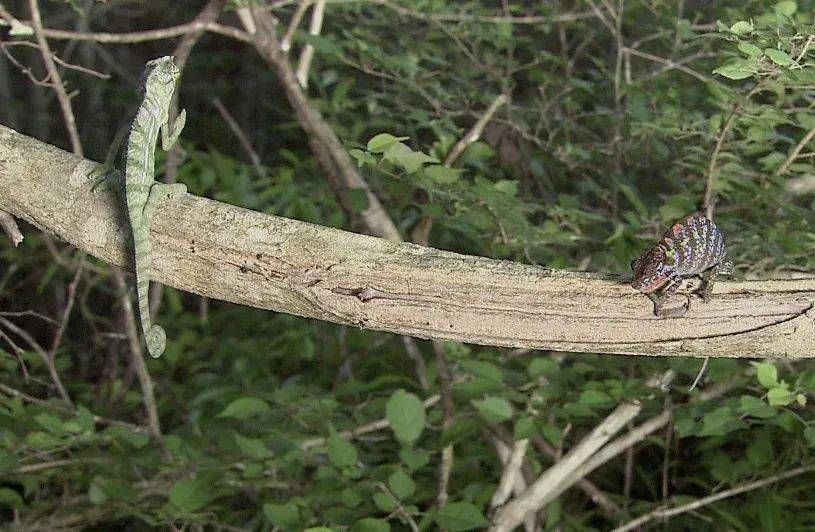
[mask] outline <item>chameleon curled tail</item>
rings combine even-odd
[[[137,231],[134,238],[135,254],[136,287],[138,306],[138,312],[148,352],[154,358],[161,357],[166,347],[166,333],[162,327],[151,322],[148,300],[149,286],[149,277],[148,273],[152,252],[151,242],[143,237],[144,233]]]

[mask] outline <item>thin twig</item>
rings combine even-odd
[[[29,7],[31,14],[31,22],[49,78],[57,96],[71,143],[73,153],[78,156],[83,157],[83,151],[76,126],[76,122],[72,107],[58,70],[54,62],[54,56],[43,33],[42,21],[37,0],[29,0]]]
[[[120,294],[120,303],[122,307],[125,328],[127,335],[131,363],[137,375],[142,391],[143,400],[147,416],[148,427],[151,435],[160,446],[166,458],[169,458],[169,452],[164,445],[154,393],[153,383],[145,362],[140,343],[137,321],[128,293],[128,288],[122,273],[118,268],[113,268],[113,277]]]
[[[505,92],[496,97],[487,109],[472,127],[452,148],[445,159],[444,164],[447,166],[452,166],[465,150],[469,146],[480,139],[484,129],[493,116],[497,111],[507,100],[508,96]]]
[[[308,73],[314,53],[314,47],[310,44],[306,44],[301,52],[296,72],[297,80],[304,89],[308,87]],[[314,36],[319,35],[322,26],[326,0],[316,0],[315,2],[309,29],[309,34]]]
[[[642,407],[638,401],[630,403],[622,403],[599,424],[576,446],[559,461],[543,473],[524,493],[510,501],[497,515],[489,530],[496,532],[509,532],[522,522],[525,515],[531,511],[537,511],[553,500],[557,495],[556,490],[565,482],[572,484],[585,475],[576,476],[575,471],[616,433],[640,412]]]
[[[283,51],[287,52],[290,50],[294,34],[298,27],[307,9],[313,0],[301,0],[291,19],[288,27],[281,41],[280,46]]]
[[[481,22],[501,24],[530,24],[535,25],[545,23],[567,22],[581,20],[593,17],[590,12],[567,13],[562,15],[542,16],[503,16],[460,14],[450,14],[428,13],[416,11],[394,4],[387,0],[369,0],[373,3],[384,6],[400,14],[423,20],[437,22]]]
[[[387,419],[384,418],[359,426],[351,430],[340,431],[338,435],[348,440],[353,440],[365,434],[382,430],[390,426]],[[312,448],[321,446],[327,444],[327,438],[321,437],[303,441],[300,445],[301,451],[306,451]],[[435,394],[422,401],[425,409],[432,407],[441,400],[441,395]]]
[[[258,176],[263,176],[267,173],[262,165],[260,157],[253,147],[248,137],[238,123],[227,109],[219,98],[215,97],[211,101],[214,106],[235,136],[248,156]]]
[[[4,318],[0,317],[0,324],[21,338],[40,356],[47,368],[53,384],[61,398],[69,407],[73,408],[73,404],[60,378],[55,365],[46,351],[29,333],[12,322]]]
[[[5,211],[0,210],[0,226],[10,239],[14,247],[17,247],[24,239],[14,218],[10,214]]]
[[[745,484],[711,495],[690,503],[672,508],[661,508],[637,518],[617,528],[612,532],[625,532],[636,529],[655,518],[666,518],[692,511],[730,497],[761,488],[789,478],[810,472],[815,471],[815,465],[800,467],[756,481]]]
[[[189,22],[187,23],[160,29],[134,32],[118,33],[96,32],[79,32],[47,28],[43,28],[42,32],[45,37],[60,40],[91,41],[108,44],[122,44],[146,42],[156,40],[164,40],[174,38],[200,29],[248,43],[253,43],[253,36],[237,28],[216,23]]]
[[[442,400],[443,412],[443,429],[445,430],[453,425],[455,414],[455,406],[452,391],[452,373],[445,353],[444,342],[433,339],[432,344],[436,355],[437,369]],[[454,446],[450,444],[443,449],[439,466],[438,491],[436,500],[439,507],[444,506],[448,498],[448,488],[454,460]]]
[[[504,471],[506,474],[508,464],[512,457],[512,451],[505,441],[498,435],[494,435],[490,438],[493,443],[500,460],[504,467]],[[511,494],[518,496],[526,490],[527,486],[526,480],[523,473],[524,465],[523,459],[517,469],[520,474],[514,475],[513,483],[511,486]],[[525,516],[523,524],[526,532],[534,532],[536,529],[536,512],[530,512]],[[499,425],[495,424],[494,428],[500,429]],[[505,497],[501,504],[507,501]],[[506,493],[508,497],[510,493]]]
[[[529,438],[524,438],[515,442],[508,458],[505,462],[501,478],[498,487],[492,496],[490,504],[491,508],[497,508],[504,504],[509,498],[512,492],[513,487],[520,476],[521,467],[529,444]]]
[[[806,134],[798,143],[790,153],[787,158],[779,168],[773,173],[777,177],[783,175],[798,156],[802,150],[815,136],[815,126],[806,133]]]

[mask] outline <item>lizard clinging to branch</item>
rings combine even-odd
[[[168,151],[174,146],[185,124],[186,114],[183,109],[173,124],[168,121],[170,104],[180,73],[171,56],[165,56],[147,62],[142,80],[144,93],[141,104],[128,132],[124,157],[124,177],[121,181],[129,223],[133,237],[135,274],[139,316],[148,351],[152,357],[157,358],[164,352],[166,345],[166,334],[162,327],[151,323],[148,300],[150,278],[149,273],[152,256],[152,244],[149,231],[151,215],[158,201],[170,197],[177,197],[187,192],[184,184],[169,184],[159,183],[154,180],[155,162],[155,148],[160,133],[162,150]],[[116,140],[112,152],[117,151]]]

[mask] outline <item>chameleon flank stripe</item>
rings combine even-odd
[[[661,311],[661,305],[677,291],[682,281],[682,276],[699,275],[702,279],[701,296],[706,303],[709,299],[715,276],[720,273],[729,273],[733,265],[728,259],[723,236],[714,222],[699,214],[694,214],[681,219],[671,226],[656,245],[638,259],[631,263],[633,273],[632,287],[649,296],[654,303],[654,313],[659,316],[669,315]],[[688,301],[682,313],[690,308],[690,297]]]
[[[160,132],[162,149],[168,151],[176,142],[185,124],[186,113],[182,110],[174,124],[170,126],[168,114],[171,100],[180,72],[169,55],[147,62],[143,78],[144,97],[128,134],[125,154],[124,191],[127,212],[134,243],[134,260],[139,316],[148,351],[152,357],[157,358],[164,352],[166,345],[166,333],[160,326],[151,323],[148,300],[150,278],[149,273],[152,256],[152,244],[149,231],[151,215],[158,201],[163,198],[183,195],[187,191],[184,184],[163,184],[154,181],[155,159],[155,148]]]

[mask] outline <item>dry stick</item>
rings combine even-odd
[[[310,44],[306,44],[301,52],[297,69],[296,70],[296,76],[300,85],[304,90],[308,85],[308,73],[312,59],[314,55],[314,47]],[[309,34],[314,36],[319,35],[322,25],[326,0],[316,0],[312,14],[309,30]]]
[[[227,109],[219,98],[215,97],[210,100],[214,106],[240,143],[242,147],[249,157],[257,175],[261,177],[267,174],[262,165],[261,159],[259,155],[254,149],[249,138],[241,128],[238,123]]]
[[[806,133],[806,134],[799,142],[790,153],[789,155],[782,165],[774,172],[774,176],[778,177],[786,173],[789,167],[799,155],[801,151],[815,136],[815,126]]]
[[[694,77],[705,83],[715,83],[715,80],[700,73],[678,62],[671,60],[645,52],[643,52],[631,47],[624,47],[623,50],[625,53],[660,63],[672,69],[678,70]]]
[[[504,467],[504,473],[501,480],[503,481],[506,474],[508,465],[513,457],[512,453],[508,445],[498,436],[493,436],[491,439],[495,447],[500,460]],[[527,484],[523,474],[513,474],[513,482],[510,486],[510,490],[503,499],[500,504],[504,504],[511,493],[517,496],[527,489]],[[530,512],[525,516],[523,524],[526,532],[534,532],[536,523],[537,517],[535,512]],[[518,473],[522,473],[523,467],[523,460],[521,460],[517,470]],[[490,505],[494,508],[499,505]],[[528,444],[528,439],[520,441],[526,441]],[[493,499],[496,499],[494,494]]]
[[[745,484],[711,495],[690,503],[672,508],[659,509],[639,517],[614,530],[613,532],[625,532],[636,529],[653,519],[670,517],[692,511],[727,498],[764,487],[786,479],[810,472],[815,471],[814,465],[800,467],[756,481]]]
[[[9,237],[14,247],[17,247],[22,242],[24,238],[14,218],[7,212],[0,210],[0,226]]]
[[[504,467],[499,484],[491,499],[490,508],[496,508],[502,505],[509,499],[513,488],[518,478],[521,478],[520,472],[529,442],[528,437],[515,441],[511,452],[507,459],[503,460]]]
[[[52,381],[59,395],[66,404],[73,408],[73,404],[63,385],[55,366],[49,355],[29,333],[12,322],[4,318],[0,317],[0,325],[8,329],[20,337],[40,356],[47,368]]]
[[[548,269],[400,243],[269,215],[188,194],[177,201],[160,204],[151,226],[155,254],[151,270],[152,279],[188,292],[258,308],[398,334],[487,345],[583,352],[669,356],[704,356],[801,358],[810,355],[815,333],[811,316],[815,297],[815,278],[775,279],[716,283],[716,297],[696,316],[658,320],[622,276]],[[113,193],[94,191],[87,174],[100,166],[0,125],[0,209],[112,265],[129,268],[129,253],[118,223],[121,208]]]
[[[443,412],[443,429],[447,429],[453,425],[455,413],[455,405],[452,393],[452,374],[446,358],[444,343],[438,340],[433,340],[432,345],[436,356],[438,377],[442,400]],[[452,444],[448,444],[442,451],[439,469],[438,489],[436,501],[439,507],[444,506],[448,498],[448,488],[454,460],[454,448]]]
[[[301,0],[291,19],[286,32],[281,40],[280,47],[284,52],[288,52],[291,47],[292,40],[295,32],[301,21],[307,9],[313,0]],[[252,34],[256,32],[248,31]]]
[[[29,0],[29,7],[31,15],[31,22],[50,81],[56,93],[59,104],[65,121],[65,125],[71,142],[73,152],[79,156],[84,156],[76,126],[76,121],[69,98],[63,85],[62,79],[54,62],[53,56],[43,31],[41,16],[38,5],[38,0]]]
[[[372,422],[362,425],[351,430],[340,431],[338,434],[345,439],[352,440],[369,433],[378,431],[389,427],[389,423],[386,417]],[[300,449],[305,451],[315,447],[324,446],[327,442],[327,438],[320,437],[303,441],[300,445]],[[431,408],[441,400],[441,394],[434,394],[423,401],[423,405],[425,409]]]
[[[159,445],[166,459],[172,458],[164,444],[160,424],[155,398],[152,380],[145,363],[140,342],[136,318],[128,292],[128,287],[120,270],[113,268],[113,276],[120,294],[120,301],[122,308],[127,336],[131,363],[137,375],[143,394],[143,400],[148,420],[148,426],[150,434]]]
[[[214,23],[191,22],[156,30],[120,33],[94,32],[79,32],[47,28],[43,28],[42,33],[46,38],[81,41],[92,41],[100,43],[114,43],[119,44],[138,43],[156,40],[163,40],[177,37],[201,29],[248,43],[254,42],[252,36],[245,32],[233,27]]]
[[[85,262],[84,253],[76,269],[74,277],[68,287],[67,294],[67,300],[61,321],[52,341],[52,346],[48,354],[51,361],[55,364],[56,354],[67,326],[75,300],[76,293],[76,289],[84,271],[84,266]]]
[[[444,165],[451,166],[464,152],[467,147],[479,140],[487,124],[500,107],[507,101],[508,96],[505,92],[496,97],[483,114],[472,127],[452,148],[445,159]]]
[[[607,517],[611,518],[623,512],[622,508],[618,505],[604,492],[593,483],[587,479],[583,478],[576,483],[576,486],[586,493],[593,502],[597,504],[603,514]],[[539,452],[541,452],[553,459],[557,459],[558,455],[558,450],[553,447],[542,436],[533,436],[532,442]]]
[[[586,475],[577,476],[573,473],[617,432],[639,413],[642,407],[639,402],[621,404],[588,434],[582,441],[559,461],[543,473],[524,493],[510,501],[507,505],[503,507],[494,520],[489,530],[496,532],[509,532],[521,523],[528,512],[541,509],[558,495],[557,489],[565,479],[573,479],[571,484]]]

